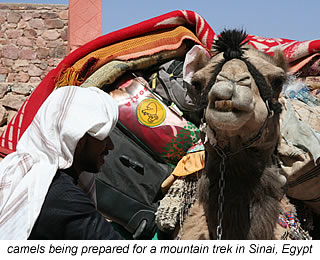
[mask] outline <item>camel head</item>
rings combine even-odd
[[[207,64],[196,72],[192,79],[193,90],[199,98],[199,103],[204,110],[203,116],[207,126],[212,133],[207,135],[212,137],[211,143],[218,142],[221,147],[228,147],[232,150],[231,145],[238,146],[242,143],[246,142],[256,135],[264,125],[267,120],[271,119],[276,126],[272,131],[276,131],[278,123],[278,115],[281,111],[281,107],[278,102],[278,98],[284,82],[286,78],[286,64],[282,52],[276,51],[272,57],[257,50],[245,42],[247,35],[243,31],[233,30],[224,30],[214,43],[212,50],[215,54]]]

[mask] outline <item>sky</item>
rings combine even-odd
[[[320,39],[319,19],[320,5],[320,0],[217,0],[114,0],[102,0],[102,33],[105,34],[140,22],[172,11],[181,9],[194,11],[203,17],[218,35],[224,29],[230,29],[234,28],[243,29],[249,34],[265,37],[283,38],[301,41],[308,40]],[[32,3],[68,4],[68,0],[0,0],[0,2]]]

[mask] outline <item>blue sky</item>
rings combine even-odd
[[[103,9],[102,20],[102,32],[105,34],[168,12],[181,9],[185,9],[194,11],[201,15],[209,24],[217,34],[225,28],[241,28],[246,29],[247,33],[265,37],[276,37],[297,40],[307,40],[320,39],[319,19],[320,5],[320,0],[258,0],[155,0],[102,0]],[[0,2],[68,4],[68,0],[0,0]]]

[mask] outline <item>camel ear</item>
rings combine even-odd
[[[197,55],[194,60],[194,72],[197,72],[198,71],[207,65],[209,61],[209,58],[205,52],[201,51],[200,50],[197,54]]]
[[[273,57],[272,57],[274,61],[275,65],[281,68],[286,72],[287,72],[288,68],[288,62],[282,50],[278,49],[276,50],[275,51]]]
[[[195,54],[193,59],[190,59],[190,63],[186,65],[186,70],[184,76],[184,80],[188,83],[193,86],[192,89],[194,90],[189,90],[190,93],[197,93],[201,88],[201,86],[203,82],[201,69],[202,69],[207,66],[210,61],[210,56],[209,56],[207,51],[206,50],[198,49],[197,53]]]

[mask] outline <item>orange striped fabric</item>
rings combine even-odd
[[[57,80],[57,87],[68,85],[79,85],[92,73],[108,62],[115,59],[122,60],[128,60],[150,55],[166,50],[171,50],[178,49],[181,45],[183,41],[188,39],[194,41],[195,43],[202,44],[199,40],[190,30],[182,26],[167,29],[147,34],[110,45],[92,52],[76,62],[70,67],[64,70],[59,76]]]

